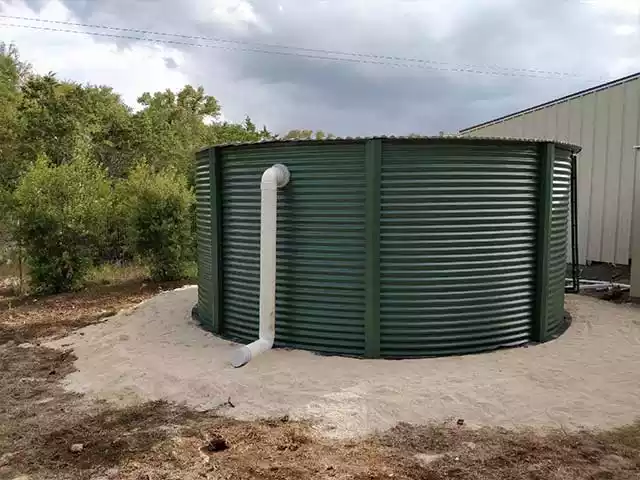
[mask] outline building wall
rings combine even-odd
[[[631,256],[632,224],[634,210],[638,219],[635,223],[636,235],[640,237],[640,167],[636,161],[636,156],[640,157],[640,151],[633,148],[640,143],[640,77],[619,84],[589,93],[467,131],[462,134],[474,136],[504,136],[549,138],[580,145],[583,149],[578,158],[578,229],[580,262],[593,261],[627,264]],[[636,205],[634,209],[634,191],[638,191],[635,197]]]

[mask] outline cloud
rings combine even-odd
[[[166,67],[169,69],[174,69],[178,68],[178,64],[173,58],[169,57],[164,57],[163,59]]]
[[[174,86],[181,81],[201,84],[222,103],[227,119],[240,120],[247,112],[256,121],[280,132],[292,128],[321,129],[343,135],[430,133],[455,130],[640,69],[640,11],[637,0],[363,0],[227,0],[213,2],[209,0],[100,0],[63,0],[50,2],[32,0],[29,5],[43,18],[50,18],[52,5],[65,10],[56,14],[75,21],[223,39],[217,42],[201,39],[175,39],[209,45],[200,48],[183,45],[151,46],[136,40],[102,38],[72,43],[71,35],[25,31],[19,45],[28,60],[22,41],[38,45],[44,57],[50,56],[48,43],[59,34],[68,44],[56,51],[59,66],[74,74],[106,79],[98,83],[112,83],[117,90],[140,91]],[[114,60],[102,66],[86,57],[104,48]],[[68,69],[69,59],[79,56],[89,64]],[[422,58],[426,63],[361,55]],[[134,68],[117,68],[116,58],[125,59]],[[281,55],[252,52],[246,49],[278,51]],[[321,60],[313,56],[331,56],[344,61]],[[352,52],[361,56],[332,54],[328,51]],[[263,44],[290,46],[298,49],[268,47]],[[411,68],[389,65],[395,63],[412,64]],[[559,75],[547,72],[562,72],[574,75]]]
[[[101,42],[88,35],[66,34],[2,26],[0,39],[6,43],[14,42],[18,47],[22,58],[32,64],[37,73],[55,72],[59,78],[72,80],[83,83],[91,83],[112,86],[128,104],[134,106],[139,95],[145,91],[163,90],[167,88],[176,89],[189,82],[187,75],[167,65],[165,58],[169,58],[176,64],[175,58],[183,58],[183,52],[168,47],[138,43],[122,48],[113,42]],[[40,18],[66,21],[74,19],[60,2],[32,1],[28,4],[34,11],[21,2],[12,2],[3,6],[2,13],[7,15],[28,16],[36,16]]]

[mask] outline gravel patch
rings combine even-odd
[[[573,318],[571,328],[558,339],[541,345],[467,356],[409,360],[371,360],[319,356],[308,352],[292,350],[272,350],[240,369],[231,368],[229,358],[236,344],[218,338],[200,328],[191,318],[191,310],[197,299],[196,287],[187,287],[161,294],[100,324],[88,326],[48,345],[57,348],[73,348],[78,369],[63,380],[65,389],[124,405],[162,399],[185,404],[200,410],[222,407],[224,413],[239,419],[250,419],[288,415],[291,419],[313,419],[320,434],[336,437],[358,436],[406,422],[419,424],[448,419],[464,419],[465,425],[514,427],[523,425],[571,428],[586,427],[610,427],[632,422],[637,415],[637,399],[640,393],[640,310],[629,305],[619,305],[584,296],[567,295],[566,306]]]

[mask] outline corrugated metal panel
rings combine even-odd
[[[582,130],[582,109],[583,103],[579,102],[568,102],[568,137],[577,144],[579,144],[581,140]],[[568,262],[573,261],[573,241],[575,241],[572,235],[571,228],[573,209],[570,207],[569,214],[569,223],[567,257]],[[580,211],[578,211],[577,221],[578,223],[578,239],[582,238],[581,237],[579,230],[582,227],[580,219]],[[578,262],[585,257],[580,255],[580,247],[585,243],[578,241],[577,247],[578,251]],[[578,188],[576,188],[576,196],[578,193]]]
[[[565,96],[513,113],[496,118],[461,130],[460,133],[466,135],[476,130],[482,129],[494,124],[509,121],[512,119],[522,117],[536,111],[551,107],[555,105],[590,95],[596,92],[609,89],[635,81],[640,79],[640,72],[613,80],[609,82],[602,84]]]
[[[540,135],[542,138],[546,134],[545,123],[546,119],[542,116],[540,112],[534,112],[530,115],[531,121],[530,130],[525,131],[525,137],[534,135],[528,132],[540,132],[536,135]]]
[[[291,172],[291,183],[279,193],[278,217],[277,300],[276,345],[350,355],[362,355],[364,351],[364,318],[365,212],[364,143],[331,144],[266,144],[238,148],[228,147],[223,150],[222,172],[223,192],[223,316],[222,331],[227,336],[247,343],[257,338],[259,279],[260,183],[262,172],[275,163],[285,163]]]
[[[568,123],[568,130],[569,128],[568,138],[577,145],[581,144],[582,138],[582,122],[583,118],[582,107],[585,104],[581,102],[569,102],[568,105],[569,114]]]
[[[605,259],[602,254],[603,220],[605,209],[604,203],[605,197],[605,178],[607,166],[607,147],[609,128],[610,91],[606,90],[595,94],[595,119],[593,160],[590,197],[589,228],[587,236],[587,259]],[[603,261],[613,261],[608,259]]]
[[[475,145],[415,145],[404,143],[384,142],[383,147],[381,201],[380,302],[381,353],[388,358],[463,353],[522,343],[530,340],[535,287],[539,150],[536,145],[505,146]]]
[[[557,131],[557,107],[552,110],[548,110],[543,112],[546,116],[545,128],[544,133],[545,137],[553,139],[557,139],[558,136]]]
[[[207,327],[212,328],[213,279],[212,274],[212,254],[214,238],[212,237],[211,185],[209,151],[202,151],[197,154],[196,159],[195,187],[196,201],[196,223],[198,270],[198,318]]]
[[[616,253],[618,229],[618,217],[620,196],[622,152],[622,140],[623,128],[625,87],[618,88],[609,90],[609,117],[607,139],[607,151],[605,159],[604,194],[603,205],[605,205],[602,224],[601,257],[610,259],[611,262],[616,263]],[[624,260],[626,264],[628,256]]]
[[[640,221],[638,218],[634,218],[631,227],[631,235],[632,239],[631,248],[631,254],[634,256],[640,256],[640,232]],[[636,149],[634,154],[635,160],[634,185],[636,189],[640,186],[640,148]],[[631,262],[630,270],[631,270],[630,274],[632,279],[640,278],[640,262]],[[636,281],[631,281],[630,297],[635,298],[640,297],[640,284]],[[635,195],[633,201],[634,202],[633,207],[635,212],[640,212],[640,195]],[[638,125],[637,140],[636,145],[640,145],[640,124]]]
[[[640,188],[640,182],[635,181],[635,172],[637,163],[635,146],[640,145],[640,82],[625,85],[623,130],[622,143],[622,155],[619,210],[618,212],[617,246],[616,250],[618,258],[623,257],[626,251],[628,259],[632,256],[634,211],[636,217],[640,215],[640,209],[634,209],[634,191]],[[640,198],[640,194],[636,195]]]
[[[579,258],[581,264],[585,264],[587,260],[599,260],[596,258],[589,258],[587,255],[587,248],[589,237],[589,230],[591,206],[591,190],[593,174],[596,117],[596,96],[590,95],[577,102],[582,106],[581,129],[580,145],[583,145],[583,150],[580,154],[577,164],[578,213],[578,218]]]
[[[640,113],[640,78],[635,77],[553,104],[465,132],[468,136],[510,135],[514,127],[523,127],[522,132],[523,137],[548,137],[579,145],[583,148],[578,159],[578,216],[579,262],[596,261],[627,264],[629,259],[632,229],[634,188],[635,154],[632,147],[637,143],[638,120]]]
[[[222,280],[222,302],[216,302],[213,321],[223,335],[246,343],[257,338],[259,281],[260,179],[263,171],[275,162],[284,162],[292,172],[292,181],[279,195],[276,345],[340,354],[403,357],[466,353],[519,344],[530,340],[539,309],[535,309],[536,291],[543,291],[545,334],[552,335],[561,326],[570,166],[568,146],[557,147],[553,168],[552,203],[541,203],[540,188],[541,143],[488,140],[474,142],[445,139],[418,140],[380,139],[314,143],[273,143],[224,148],[202,153],[197,158],[199,261],[199,314],[206,324],[218,292],[211,287]],[[549,249],[544,251],[544,289],[536,288],[540,267],[538,218],[542,204],[547,208]],[[215,196],[209,193],[212,175],[223,183]],[[222,278],[213,277],[213,265],[222,260]],[[212,236],[221,230],[222,258],[218,258],[219,244]],[[366,272],[375,274],[375,281],[366,281]],[[222,213],[222,224],[210,222]]]
[[[549,253],[547,307],[547,331],[546,338],[550,338],[561,330],[564,324],[564,296],[566,269],[570,203],[571,160],[570,158],[571,152],[557,147],[553,167],[552,204],[551,209],[551,229],[549,239]]]
[[[569,138],[570,124],[570,104],[567,102],[563,102],[565,103],[558,104],[556,112],[557,116],[556,131],[552,138],[556,139],[565,138]]]
[[[509,130],[511,136],[521,137],[522,135],[524,122],[523,122],[522,118],[517,118],[513,123],[513,124]]]

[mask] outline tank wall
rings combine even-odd
[[[538,146],[425,145],[388,143],[383,148],[381,194],[380,305],[381,353],[387,357],[401,357],[463,353],[527,342],[531,336],[535,287],[538,196]]]
[[[551,217],[551,228],[549,242],[549,271],[547,310],[546,314],[547,322],[546,339],[550,338],[559,332],[564,327],[564,296],[570,211],[571,154],[571,152],[560,148],[555,148],[555,152],[553,168],[553,175]]]
[[[198,314],[204,326],[228,338],[248,344],[258,336],[260,216],[260,179],[264,170],[276,163],[285,163],[291,172],[291,181],[278,195],[276,345],[346,355],[398,358],[467,353],[551,338],[563,328],[564,271],[569,209],[570,151],[549,143],[376,139],[320,142],[272,143],[214,148],[197,155],[196,180],[199,282]]]
[[[197,153],[196,160],[195,187],[196,193],[196,223],[198,278],[198,303],[197,308],[199,321],[208,329],[213,329],[213,314],[212,310],[214,301],[213,294],[214,283],[213,274],[213,247],[216,240],[212,226],[213,215],[212,208],[211,168],[212,164],[210,157],[211,149]]]
[[[363,319],[365,307],[364,271],[365,241],[365,204],[364,144],[326,144],[314,145],[263,145],[222,150],[222,202],[223,318],[221,330],[224,335],[245,342],[255,340],[258,329],[260,203],[260,178],[265,169],[276,163],[285,163],[291,174],[290,184],[279,191],[277,244],[276,345],[308,349],[328,353],[362,355],[364,350],[364,332]]]

